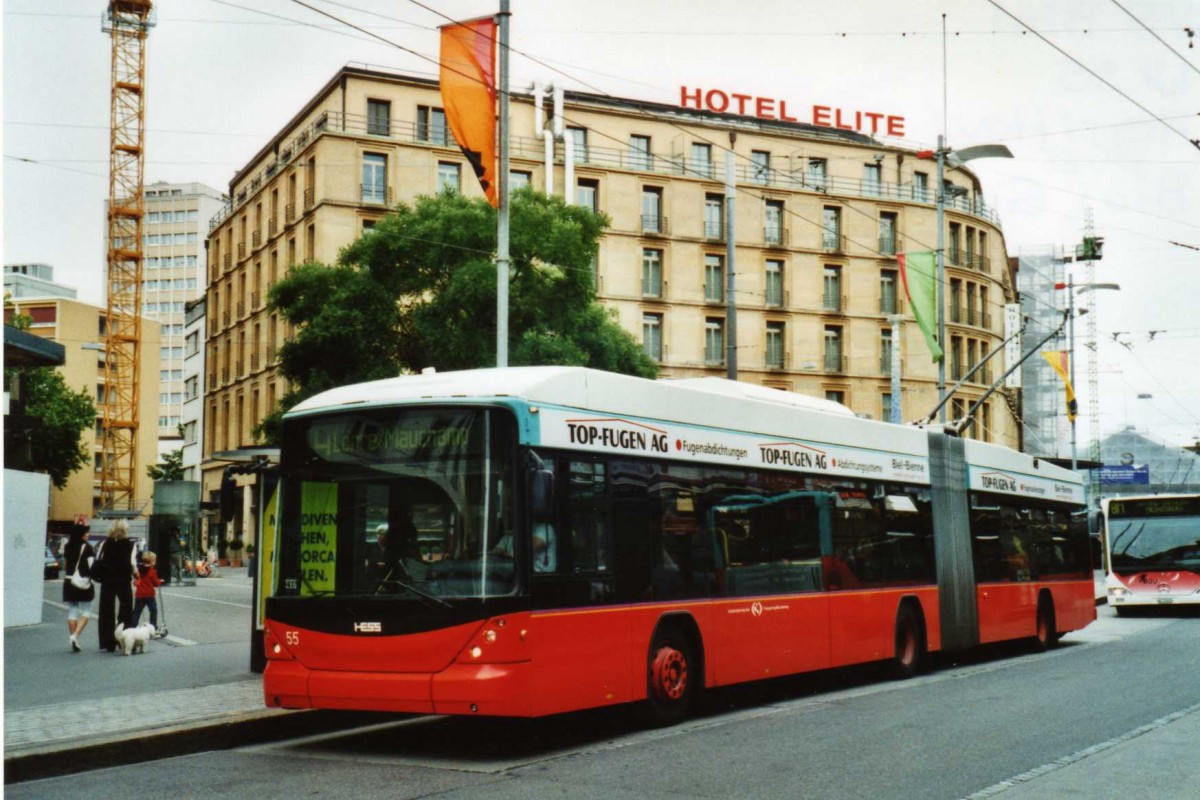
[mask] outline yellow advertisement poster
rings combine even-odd
[[[278,578],[278,573],[276,561],[278,534],[277,516],[279,489],[279,480],[274,480],[268,484],[269,497],[263,513],[258,555],[256,561],[258,576],[258,604],[256,610],[256,628],[260,630],[264,628],[266,599],[274,594]]]
[[[301,488],[301,543],[300,547],[301,595],[307,595],[333,592],[335,588],[337,537],[337,485],[329,483],[303,482]]]

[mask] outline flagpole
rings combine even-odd
[[[510,14],[509,0],[500,0],[498,27],[499,47],[499,86],[498,135],[499,141],[497,287],[497,320],[496,367],[508,367],[509,272],[510,268],[509,237],[509,23]]]

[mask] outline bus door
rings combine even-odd
[[[719,603],[713,624],[719,640],[706,650],[717,682],[723,684],[825,668],[829,663],[829,623],[827,598],[823,591],[821,552],[822,540],[828,540],[829,495],[815,492],[788,492],[773,496],[742,495],[728,498],[708,510],[706,520],[717,550],[718,584],[725,602]]]

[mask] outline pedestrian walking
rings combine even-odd
[[[139,623],[143,609],[148,609],[150,622],[157,632],[159,628],[158,617],[157,588],[163,583],[156,570],[156,554],[151,551],[147,551],[142,554],[135,579],[135,597],[132,618],[132,624],[135,628]]]
[[[99,627],[98,634],[100,649],[115,653],[117,647],[115,629],[119,622],[127,628],[132,628],[133,582],[136,571],[135,544],[128,537],[128,522],[118,519],[111,524],[106,540],[101,543],[94,566],[94,578],[100,581],[100,604],[98,620]]]
[[[68,609],[68,623],[70,648],[74,652],[81,652],[79,637],[86,627],[91,615],[91,605],[95,595],[95,590],[91,580],[91,572],[95,557],[95,553],[87,540],[88,526],[76,524],[72,528],[68,541],[63,549],[64,578],[63,591],[63,600]],[[87,586],[80,586],[85,581]]]

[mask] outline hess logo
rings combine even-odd
[[[353,625],[354,632],[359,633],[382,633],[382,626],[381,622],[355,622]]]

